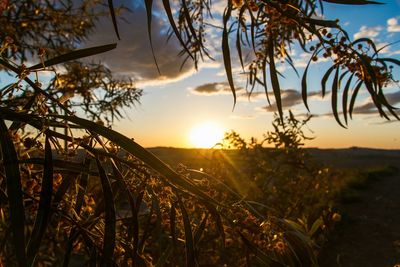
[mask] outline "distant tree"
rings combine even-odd
[[[94,29],[97,20],[110,14],[102,8],[102,1],[94,0],[74,1],[70,0],[52,1],[12,1],[2,0],[0,23],[1,27],[0,38],[3,58],[11,59],[15,62],[26,64],[26,61],[41,58],[42,62],[46,59],[67,53],[80,48],[85,40]],[[143,91],[136,88],[133,81],[128,78],[115,78],[109,69],[100,63],[90,63],[73,60],[63,63],[64,70],[53,76],[51,80],[44,90],[50,95],[59,100],[65,105],[83,109],[94,120],[106,120],[109,125],[114,119],[122,116],[120,112],[121,108],[137,103]],[[29,100],[29,96],[34,92],[30,90],[23,90],[2,104],[12,106],[23,106]],[[1,92],[10,92],[5,86]],[[124,10],[121,6],[116,12]]]
[[[277,70],[276,61],[285,62],[298,73],[290,54],[291,50],[298,47],[310,55],[308,63],[303,73],[301,81],[301,90],[304,103],[308,110],[307,97],[307,78],[310,65],[321,58],[325,58],[331,61],[331,66],[321,79],[321,87],[323,97],[327,92],[327,84],[330,83],[333,116],[340,125],[345,126],[354,109],[354,104],[360,89],[365,89],[369,94],[380,115],[387,119],[391,116],[399,119],[396,109],[385,99],[384,88],[389,85],[397,82],[393,76],[392,65],[400,65],[400,61],[392,58],[381,57],[380,53],[383,48],[378,49],[373,41],[367,38],[352,40],[347,33],[340,25],[339,20],[328,20],[323,15],[325,2],[347,5],[354,5],[381,4],[374,1],[360,0],[227,0],[223,14],[217,14],[212,5],[217,1],[207,0],[201,0],[195,1],[185,0],[177,2],[166,0],[162,2],[172,30],[183,47],[182,54],[186,56],[185,61],[191,59],[197,67],[199,61],[210,56],[207,46],[207,40],[213,37],[206,35],[211,26],[206,20],[207,17],[217,17],[222,15],[223,26],[221,40],[221,46],[226,74],[235,102],[236,94],[234,78],[232,72],[232,42],[237,53],[237,58],[244,72],[248,78],[249,90],[251,94],[257,84],[262,86],[265,90],[267,98],[270,85],[274,94],[278,112],[282,118],[281,88],[279,78],[282,74]],[[148,12],[148,23],[151,23],[152,0],[145,1]],[[341,93],[341,97],[344,122],[339,118],[339,97]],[[251,60],[246,61],[245,57],[250,56]]]

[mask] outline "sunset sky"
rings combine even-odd
[[[114,128],[133,138],[143,146],[162,146],[189,147],[196,146],[190,139],[190,133],[197,125],[208,122],[218,126],[224,131],[234,130],[247,138],[252,136],[262,139],[262,134],[271,129],[273,115],[263,92],[250,98],[241,96],[233,110],[233,98],[227,86],[225,75],[221,62],[220,35],[217,30],[209,32],[210,40],[210,50],[214,52],[216,62],[205,62],[196,73],[189,64],[179,73],[180,63],[182,59],[176,56],[179,50],[174,42],[165,43],[165,24],[157,11],[154,15],[153,36],[155,43],[155,51],[161,67],[162,77],[158,76],[150,54],[143,7],[130,5],[124,2],[133,10],[133,14],[124,16],[131,24],[120,21],[122,32],[122,41],[118,43],[119,48],[105,56],[105,61],[112,70],[123,73],[135,78],[139,87],[144,89],[144,95],[141,100],[141,106],[126,110],[127,118],[116,123]],[[357,101],[357,113],[349,124],[348,129],[344,129],[338,125],[330,114],[331,108],[329,95],[322,99],[319,94],[310,97],[310,110],[315,116],[308,125],[313,132],[309,135],[317,136],[315,140],[308,142],[306,146],[329,148],[357,146],[387,148],[400,148],[400,121],[388,122],[380,117],[376,110],[371,108],[369,99],[364,91]],[[343,6],[326,4],[325,17],[333,19],[339,18],[351,37],[370,37],[381,46],[400,40],[400,1],[386,1],[384,5],[358,6]],[[281,79],[283,94],[283,103],[286,110],[290,109],[296,114],[302,114],[306,112],[299,93],[300,81],[289,67],[280,67],[287,79]],[[327,63],[314,64],[309,80],[309,90],[316,92],[320,91],[321,70],[326,70]],[[107,39],[104,30],[112,32],[111,24],[106,20],[90,40],[94,44],[104,43],[114,40],[111,33]],[[400,107],[400,89],[395,87],[387,91],[388,97],[392,104]],[[293,57],[300,73],[302,73],[307,59],[300,51],[294,51]],[[385,49],[386,56],[400,57],[400,45],[396,44]],[[234,78],[240,87],[245,80],[238,67]],[[212,9],[221,9],[222,5],[215,4]],[[213,23],[218,25],[221,21],[216,18]]]
[[[220,33],[217,29],[206,32],[210,38],[208,44],[216,60],[203,62],[196,72],[189,63],[179,72],[182,59],[177,56],[180,50],[175,41],[166,42],[167,24],[157,6],[153,15],[153,37],[155,53],[161,68],[161,77],[157,72],[150,53],[145,12],[139,1],[117,1],[116,5],[123,3],[131,9],[133,13],[124,13],[124,20],[119,21],[121,36],[117,49],[100,57],[109,68],[119,74],[131,77],[136,81],[137,87],[144,89],[144,95],[141,99],[141,104],[134,107],[125,109],[126,118],[117,122],[113,128],[132,138],[144,147],[162,146],[185,147],[202,146],[193,141],[193,135],[199,134],[199,125],[206,123],[215,127],[208,131],[225,131],[234,130],[246,138],[254,137],[261,139],[264,132],[272,129],[271,125],[274,107],[269,107],[262,87],[250,99],[244,94],[245,89],[238,91],[238,101],[233,110],[233,98],[227,85],[221,57]],[[349,122],[348,129],[341,128],[331,115],[331,107],[329,93],[323,100],[320,95],[320,81],[323,71],[328,67],[328,62],[318,62],[312,66],[308,80],[310,93],[309,103],[311,112],[315,117],[309,122],[310,135],[317,138],[307,143],[309,147],[333,148],[354,146],[384,148],[400,148],[400,122],[396,121],[389,122],[382,118],[370,104],[370,100],[365,92],[359,94],[353,119]],[[342,25],[353,38],[368,37],[374,40],[381,47],[391,42],[400,40],[400,1],[381,0],[386,5],[356,6],[343,6],[326,4],[325,17],[331,19],[339,18]],[[288,66],[278,66],[287,79],[281,79],[281,84],[284,110],[290,109],[295,114],[301,115],[306,113],[299,91],[301,81]],[[116,38],[110,20],[99,20],[97,29],[88,40],[87,45],[98,45],[115,42]],[[292,56],[301,76],[309,57],[298,50],[294,50]],[[387,89],[388,100],[394,105],[400,107],[400,89],[394,86]],[[400,43],[384,49],[385,56],[400,58]],[[235,68],[234,76],[238,87],[244,87],[245,77],[240,72],[240,68]],[[211,8],[221,10],[222,5],[217,3]],[[222,24],[218,17],[212,22],[217,25]],[[395,69],[396,78],[400,78],[399,69]],[[231,48],[232,53],[235,58],[235,49]],[[154,1],[156,5],[162,1]]]

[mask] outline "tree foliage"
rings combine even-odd
[[[136,88],[133,81],[129,78],[117,78],[104,64],[78,60],[85,55],[81,53],[70,59],[62,58],[59,63],[64,63],[62,71],[57,71],[47,63],[43,64],[46,59],[69,53],[81,47],[88,36],[94,29],[96,21],[103,17],[108,16],[108,12],[104,10],[102,1],[95,0],[75,1],[69,0],[55,1],[27,1],[5,1],[5,7],[1,12],[0,24],[3,30],[0,34],[0,40],[2,44],[1,52],[4,59],[12,60],[4,63],[6,64],[23,63],[23,76],[27,76],[35,71],[45,69],[53,73],[52,78],[46,85],[40,84],[37,77],[35,81],[39,87],[46,86],[43,90],[50,96],[59,100],[62,104],[71,106],[76,110],[82,109],[91,118],[97,120],[104,120],[110,125],[115,118],[122,118],[121,109],[139,102],[142,91]],[[34,92],[22,88],[18,94],[13,94],[12,90],[18,89],[6,86],[1,90],[2,94],[12,93],[14,97],[7,100],[6,104],[12,106],[23,106]],[[25,65],[26,61],[39,60],[38,64],[29,67]],[[115,9],[115,13],[122,12],[124,8]],[[2,69],[10,72],[9,68],[5,68],[3,63]],[[23,87],[20,83],[18,86]]]
[[[309,60],[301,79],[301,89],[304,103],[307,109],[308,78],[310,66],[321,58],[328,59],[331,63],[331,67],[327,69],[321,80],[322,97],[330,90],[332,111],[337,122],[344,128],[353,112],[355,101],[360,90],[366,90],[369,94],[380,115],[388,120],[392,116],[399,119],[396,109],[386,100],[384,90],[387,86],[397,82],[393,76],[392,65],[400,65],[398,60],[380,56],[382,48],[378,49],[373,41],[367,38],[352,40],[346,31],[341,26],[338,20],[331,20],[324,17],[324,2],[349,5],[350,9],[353,5],[381,4],[374,1],[331,0],[327,1],[305,0],[227,0],[222,17],[221,47],[226,74],[235,102],[236,98],[235,80],[232,69],[235,62],[231,58],[237,58],[243,71],[248,77],[248,92],[252,93],[256,85],[263,86],[269,102],[268,92],[272,89],[279,114],[283,117],[282,108],[280,78],[281,74],[277,69],[277,62],[284,62],[293,68],[295,72],[299,75],[291,56],[290,50],[298,48],[309,55]],[[196,1],[184,0],[174,5],[168,0],[163,0],[163,5],[173,32],[177,37],[183,47],[182,54],[186,56],[185,60],[192,59],[197,67],[199,61],[205,57],[211,57],[207,45],[209,28],[214,26],[207,22],[207,18],[222,16],[213,10],[213,0],[200,0]],[[148,12],[148,23],[151,23],[151,12]],[[151,8],[150,1],[146,1],[146,8]],[[237,53],[236,57],[232,54],[235,49]],[[344,117],[340,119],[340,109]]]

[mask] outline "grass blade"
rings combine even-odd
[[[44,67],[48,67],[54,65],[67,62],[68,61],[79,59],[90,56],[106,52],[116,48],[117,44],[116,43],[112,44],[111,44],[93,47],[82,49],[76,50],[69,53],[64,54],[48,60],[43,63],[39,63],[30,67],[29,66],[29,70],[33,70],[40,69]]]
[[[3,163],[5,171],[9,208],[10,224],[13,237],[12,241],[15,251],[15,253],[19,267],[28,267],[25,249],[25,237],[24,233],[25,219],[22,192],[21,179],[18,162],[17,154],[15,150],[14,144],[8,131],[7,127],[2,119],[0,119],[0,143],[3,160]]]
[[[259,248],[249,240],[240,232],[238,232],[244,244],[248,249],[251,252],[263,263],[263,266],[284,266],[278,262],[274,259],[268,255],[266,254]]]
[[[79,215],[84,201],[84,195],[85,195],[88,183],[90,167],[90,159],[88,158],[86,158],[84,163],[86,172],[81,173],[81,176],[79,182],[79,186],[78,193],[76,199],[75,210],[78,215]]]
[[[40,244],[47,227],[48,222],[50,217],[51,209],[51,202],[53,190],[53,172],[52,151],[48,136],[46,136],[45,143],[45,148],[44,165],[40,196],[39,205],[33,228],[31,237],[28,243],[27,250],[27,257],[29,265],[32,266],[35,261],[36,255],[40,247]]]
[[[200,224],[196,230],[195,229],[194,236],[194,244],[197,246],[204,232],[207,222],[207,221],[209,214],[207,213],[202,220]]]
[[[177,205],[173,202],[172,202],[170,210],[170,232],[172,240],[172,243],[175,249],[177,247],[177,243],[176,226],[176,211],[175,206]]]
[[[104,235],[103,244],[103,262],[107,266],[112,266],[115,245],[116,229],[116,216],[115,212],[114,199],[109,179],[108,179],[107,175],[98,158],[96,158],[97,167],[99,172],[99,179],[100,177],[104,197],[105,219]]]
[[[185,240],[186,260],[186,266],[188,267],[192,267],[197,266],[195,257],[196,257],[194,245],[193,235],[189,218],[186,210],[180,196],[178,196],[178,203],[181,210],[184,227],[185,236]]]
[[[114,28],[114,30],[117,36],[118,40],[120,40],[120,37],[117,24],[116,17],[114,10],[113,2],[112,0],[108,0],[108,4],[110,13],[112,20]]]

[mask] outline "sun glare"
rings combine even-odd
[[[197,148],[211,148],[218,143],[222,141],[224,133],[223,129],[217,124],[216,123],[208,122],[204,122],[206,123],[199,124],[192,128],[189,134],[189,137],[190,145]]]

